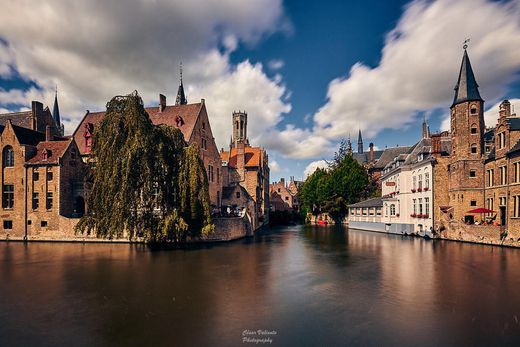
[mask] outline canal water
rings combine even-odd
[[[155,346],[262,346],[255,338],[285,346],[463,346],[520,345],[520,250],[381,234],[334,227],[295,226],[269,230],[251,239],[184,250],[152,251],[143,246],[113,244],[35,243],[0,243],[0,346],[95,346],[118,345]]]

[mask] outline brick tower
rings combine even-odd
[[[462,221],[467,211],[474,208],[484,206],[484,164],[483,159],[484,149],[483,140],[485,127],[483,114],[484,108],[484,102],[479,93],[478,87],[465,46],[461,66],[457,83],[455,87],[455,93],[453,103],[451,107],[451,127],[452,149],[449,167],[449,191],[450,205],[454,207],[454,220]]]

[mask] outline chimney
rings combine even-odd
[[[432,136],[431,134],[432,153],[433,154],[437,154],[441,153],[441,138],[442,134],[433,134]]]
[[[36,101],[32,101],[32,119],[33,123],[32,126],[32,130],[34,130],[38,131],[38,119],[42,116],[43,112],[43,104],[40,102]]]
[[[507,100],[505,100],[500,104],[499,109],[499,116],[500,118],[505,117],[510,117],[511,115],[511,105],[509,101]]]
[[[45,140],[48,141],[52,141],[53,138],[51,130],[51,126],[49,125],[47,125],[45,131]]]
[[[159,94],[159,112],[163,112],[166,107],[166,96],[162,94]]]
[[[369,150],[370,150],[369,154],[370,162],[374,162],[374,145],[375,144],[371,143],[369,145]]]
[[[285,178],[281,178],[280,181],[280,182],[285,188]]]

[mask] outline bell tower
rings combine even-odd
[[[247,112],[238,111],[238,112],[234,111],[232,116],[233,130],[233,134],[232,141],[235,146],[242,143],[248,145],[247,132]]]

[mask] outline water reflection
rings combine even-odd
[[[186,250],[153,252],[142,246],[114,245],[108,244],[0,243],[0,345],[206,345],[241,346],[242,331],[261,329],[276,330],[275,344],[291,345],[438,345],[442,346],[520,344],[520,298],[518,294],[520,283],[520,250],[447,242],[432,241],[329,227],[296,226],[268,231],[252,239]]]

